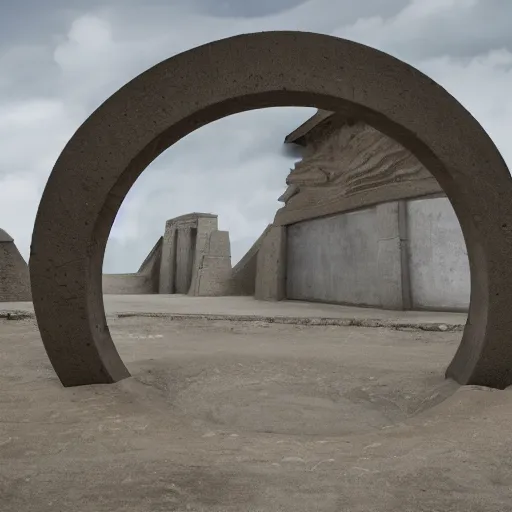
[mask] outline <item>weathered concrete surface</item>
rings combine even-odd
[[[406,248],[403,242],[401,230],[401,214],[406,205],[401,201],[378,204],[375,209],[378,238],[376,257],[380,300],[380,308],[403,310],[410,304],[405,299],[408,271],[402,267],[407,261],[403,253]],[[344,270],[350,272],[349,267]]]
[[[0,321],[0,461],[0,511],[5,512],[48,512],[75,510],[82,512],[312,512],[394,512],[457,511],[506,512],[512,501],[512,390],[493,391],[470,387],[459,388],[443,378],[444,366],[456,349],[461,333],[411,333],[379,329],[283,326],[132,318],[108,322],[113,338],[133,377],[113,385],[62,389],[50,365],[33,321]]]
[[[176,255],[176,243],[177,233],[174,224],[174,219],[166,221],[162,244],[162,252],[161,265],[159,275],[159,294],[170,294],[175,292],[175,277]]]
[[[309,132],[304,132],[307,124],[300,130],[300,134],[290,134],[286,141],[306,145],[307,149],[301,161],[297,162],[286,179],[288,188],[281,198],[286,204],[275,215],[275,223],[285,225],[323,216],[336,214],[377,204],[442,192],[440,185],[432,175],[411,152],[389,137],[367,124],[361,122],[353,123],[342,114],[330,114],[321,112],[310,119]]]
[[[172,294],[174,295],[121,295],[117,296],[109,295],[104,297],[105,309],[108,316],[113,317],[120,315],[164,316],[170,318],[179,318],[187,316],[216,319],[279,322],[284,323],[379,326],[385,326],[397,328],[420,328],[428,330],[451,330],[464,328],[468,315],[461,313],[418,311],[394,311],[369,308],[361,308],[319,303],[292,301],[268,302],[256,300],[252,297],[196,297]],[[0,303],[0,317],[34,316],[32,303]]]
[[[287,227],[287,258],[286,273],[287,297],[290,299],[352,304],[380,307],[381,301],[380,278],[377,257],[380,238],[375,207],[345,214],[302,222]]]
[[[365,305],[393,309],[422,309],[467,311],[470,297],[470,275],[466,246],[458,220],[447,198],[443,197],[382,203],[374,207],[301,222],[288,226],[287,297],[291,299],[322,301],[355,305]]]
[[[231,251],[229,237],[229,233],[225,231],[218,231],[218,225],[217,216],[215,216],[215,222],[210,218],[203,217],[198,219],[198,227],[192,276],[191,286],[188,293],[192,295],[201,296],[211,296],[216,294],[221,295],[229,294],[231,275]]]
[[[189,294],[195,296],[203,296],[208,297],[232,295],[232,275],[231,250],[229,232],[225,231],[213,231],[209,236],[207,240],[207,244],[203,249],[202,253],[197,255],[197,268],[193,282],[194,287],[190,289]]]
[[[271,226],[262,241],[257,255],[256,264],[255,299],[262,300],[279,301],[286,298],[286,269],[287,239],[286,228],[282,226]]]
[[[31,300],[30,278],[28,266],[16,246],[12,237],[0,228],[0,303],[4,302],[27,301]]]
[[[197,270],[196,257],[201,255],[205,237],[207,240],[211,232],[217,229],[218,223],[217,215],[194,212],[167,220],[163,239],[162,256],[160,272],[160,293],[188,293],[194,278],[194,274]]]
[[[147,294],[158,293],[159,281],[159,276],[163,237],[161,237],[152,249],[142,264],[137,273],[121,274],[102,274],[102,289],[104,294]]]
[[[188,293],[191,284],[193,267],[195,254],[196,231],[196,228],[186,227],[180,227],[177,228],[177,242],[175,286],[176,293],[184,294]],[[193,237],[193,228],[195,232]]]
[[[193,212],[168,220],[166,224],[163,239],[161,264],[159,282],[159,291],[164,294],[179,293],[188,293],[195,278],[194,275],[197,271],[201,257],[204,251],[205,242],[213,231],[218,230],[218,218],[215,214]]]
[[[411,66],[367,46],[325,35],[300,32],[271,32],[237,36],[199,47],[168,59],[133,79],[98,108],[79,128],[58,158],[42,197],[34,228],[30,266],[33,297],[40,333],[55,370],[65,386],[116,382],[130,375],[116,350],[107,327],[101,291],[101,268],[108,235],[123,200],[139,175],[162,152],[195,129],[226,116],[253,109],[278,106],[310,106],[341,113],[369,125],[404,147],[433,174],[452,202],[465,234],[472,275],[472,298],[465,332],[460,347],[446,373],[461,383],[482,384],[503,388],[512,383],[512,270],[509,259],[512,252],[512,176],[495,145],[471,114],[440,86]]]
[[[392,232],[400,229],[397,212],[386,215],[385,210],[396,210],[402,205],[404,230],[400,235],[396,233],[380,239],[378,252],[379,264],[378,281],[370,285],[368,293],[369,304],[376,305],[371,289],[379,288],[382,307],[468,310],[470,294],[470,275],[465,243],[459,223],[451,205],[437,182],[424,166],[410,153],[395,142],[373,128],[346,118],[343,113],[334,113],[321,110],[285,138],[285,142],[302,145],[302,160],[296,163],[286,180],[288,188],[280,198],[286,205],[276,213],[275,224],[294,224],[334,214],[342,215],[353,209],[377,205],[381,210],[377,216],[378,223],[388,222]],[[322,288],[345,287],[344,278],[339,276],[341,270],[333,272],[332,267],[338,263],[327,261],[338,256],[335,250],[331,255],[328,246],[333,242],[327,241],[322,255],[328,275],[323,276]],[[366,303],[361,284],[351,298],[349,290],[327,293],[329,300],[353,304]],[[305,276],[294,286],[302,293],[301,298],[316,300],[316,285],[312,283],[312,294],[303,287]],[[348,261],[355,258],[343,258],[343,271],[347,274],[357,273],[359,268],[352,268]],[[311,273],[313,268],[318,268],[318,262],[312,262],[304,272]],[[371,281],[369,275],[357,281],[361,283]],[[303,239],[299,244],[305,248],[311,243]],[[311,244],[317,243],[317,237],[312,237]],[[428,196],[418,200],[411,199],[419,196]],[[310,226],[322,226],[321,221]]]
[[[407,203],[408,244],[409,248],[409,262],[411,281],[412,306],[416,308],[453,309],[468,309],[471,288],[469,263],[464,239],[459,223],[452,207],[446,198],[411,201]]]
[[[257,268],[257,256],[262,243],[272,226],[273,225],[268,225],[260,236],[251,247],[239,262],[233,267],[231,279],[232,285],[232,295],[239,295],[252,296],[255,292],[255,284]]]
[[[232,271],[229,232],[218,230],[218,216],[213,214],[195,212],[170,219],[166,224],[163,242],[159,281],[159,292],[163,294],[189,294],[193,296],[214,296],[231,294],[231,275]]]
[[[109,295],[126,294],[132,295],[135,294],[145,294],[158,293],[158,290],[154,290],[154,283],[150,275],[134,273],[129,273],[127,274],[103,274],[102,278],[104,293]]]

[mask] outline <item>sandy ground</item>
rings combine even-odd
[[[442,376],[462,333],[358,327],[294,325],[191,319],[128,317],[108,321],[118,349],[134,376],[114,385],[63,389],[52,371],[33,320],[0,320],[0,511],[5,512],[157,512],[180,511],[292,512],[483,511],[506,512],[512,510],[512,390],[499,391],[457,386]]]

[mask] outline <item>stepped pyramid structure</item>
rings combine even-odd
[[[8,302],[31,301],[31,292],[28,266],[16,246],[12,237],[0,228],[0,302]]]

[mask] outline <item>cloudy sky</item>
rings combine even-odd
[[[167,57],[208,41],[242,33],[269,30],[301,30],[331,34],[371,45],[415,65],[447,88],[483,124],[512,168],[512,1],[506,0],[249,0],[5,0],[0,3],[0,226],[10,233],[27,259],[37,204],[50,171],[60,151],[82,121],[113,92],[136,75]],[[109,241],[103,270],[107,272],[134,272],[163,231],[165,220],[192,211],[218,213],[220,228],[230,230],[234,262],[239,259],[273,217],[279,205],[277,199],[285,187],[284,180],[294,159],[281,151],[284,137],[315,112],[311,109],[267,109],[243,114],[216,122],[193,133],[159,157],[138,180],[121,208]]]

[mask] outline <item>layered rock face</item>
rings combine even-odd
[[[428,170],[408,151],[396,142],[365,123],[359,122],[351,125],[344,125],[328,133],[323,133],[318,138],[308,141],[303,159],[294,166],[286,180],[288,187],[280,199],[286,205],[277,213],[276,220],[277,224],[288,224],[321,216],[338,213],[388,201],[442,193],[442,189]]]

